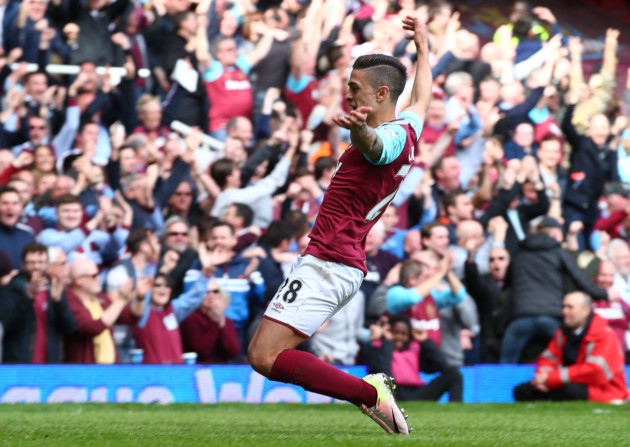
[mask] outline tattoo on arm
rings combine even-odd
[[[366,155],[373,160],[379,160],[383,150],[383,143],[381,139],[377,134],[373,128],[364,123],[359,129],[352,129],[350,134],[352,143],[355,148]]]

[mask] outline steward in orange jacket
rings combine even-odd
[[[582,292],[574,292],[565,296],[563,303],[563,325],[554,335],[547,348],[539,357],[534,380],[514,387],[514,398],[518,401],[543,400],[587,400],[596,402],[613,403],[622,402],[630,397],[626,382],[623,354],[616,335],[608,326],[607,321],[592,312],[592,305],[590,297]]]

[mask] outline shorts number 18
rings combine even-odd
[[[294,280],[289,283],[288,277],[280,288],[280,292],[283,300],[284,301],[289,304],[293,302],[297,299],[297,292],[301,289],[303,285],[300,280]],[[288,289],[282,293],[282,292],[286,288]]]

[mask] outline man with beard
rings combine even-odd
[[[15,276],[11,281],[0,293],[0,313],[5,331],[3,342],[3,363],[61,363],[63,352],[62,336],[72,334],[78,327],[69,307],[64,291],[69,276],[67,264],[49,264],[48,251],[47,247],[39,243],[33,242],[25,246],[22,256],[22,272]]]

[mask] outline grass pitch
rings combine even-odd
[[[630,412],[627,406],[609,406],[581,403],[557,404],[463,404],[405,403],[404,408],[409,414],[409,421],[414,430],[409,437],[388,435],[352,405],[240,404],[203,405],[199,404],[149,405],[135,404],[80,404],[0,405],[0,446],[33,446],[38,445],[71,447],[78,446],[260,446],[287,447],[314,446],[382,446],[386,445],[461,446],[630,446]]]

